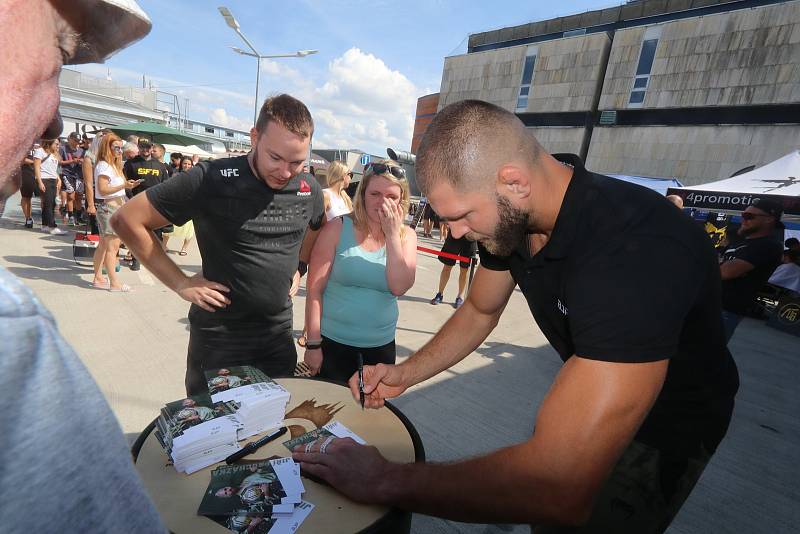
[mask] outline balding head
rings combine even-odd
[[[424,194],[434,185],[444,180],[458,191],[473,191],[494,187],[498,168],[509,163],[536,165],[542,153],[542,148],[534,137],[513,113],[490,103],[474,100],[465,100],[447,106],[438,113],[429,126],[418,149],[416,167],[418,185]]]

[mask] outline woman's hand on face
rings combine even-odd
[[[402,218],[402,209],[399,202],[384,198],[383,203],[378,212],[382,229],[385,237],[396,235],[399,235],[399,231],[403,221]]]

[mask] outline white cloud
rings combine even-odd
[[[228,114],[223,108],[217,108],[209,111],[209,118],[210,122],[221,126],[245,131],[249,131],[252,126],[252,121],[248,121]]]
[[[286,92],[303,100],[312,112],[316,127],[314,146],[321,148],[357,148],[382,156],[388,146],[408,151],[411,142],[417,98],[432,91],[427,88],[420,89],[398,70],[392,70],[381,58],[353,47],[329,63],[323,74],[312,77],[298,69],[306,67],[302,59],[261,60],[260,100],[271,94]],[[154,84],[166,91],[178,94],[183,106],[183,98],[190,100],[189,117],[243,130],[250,130],[254,95],[210,86],[183,87],[190,82],[147,76]],[[111,73],[116,81],[141,87],[142,73],[111,67]],[[107,66],[87,65],[79,69],[88,74],[105,78]]]

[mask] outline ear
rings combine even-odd
[[[250,133],[251,147],[255,148],[257,144],[258,134],[258,132],[255,127],[250,128]]]
[[[519,166],[507,164],[500,167],[497,172],[497,189],[499,193],[505,196],[519,199],[526,198],[530,195],[531,189],[531,185],[529,177]]]

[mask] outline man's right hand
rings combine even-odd
[[[385,399],[393,398],[402,394],[410,384],[406,383],[400,366],[396,365],[378,364],[374,366],[364,366],[363,373],[365,400],[365,407],[377,409],[384,406]],[[355,401],[360,401],[358,383],[358,373],[356,372],[348,382]]]
[[[224,293],[228,293],[230,289],[221,284],[207,280],[199,273],[191,277],[187,277],[181,285],[175,290],[183,299],[197,305],[203,309],[210,312],[214,312],[215,308],[224,308],[231,302]]]
[[[93,204],[91,204],[87,206],[86,209],[87,214],[92,215],[96,215],[96,206]]]

